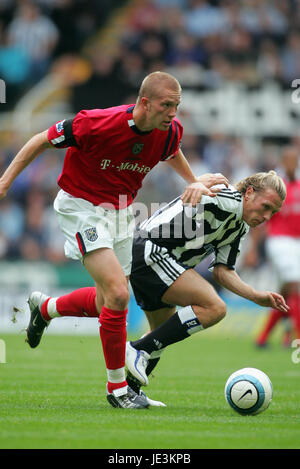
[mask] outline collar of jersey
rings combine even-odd
[[[243,218],[243,204],[244,206],[243,199],[243,195],[242,198],[241,202],[238,207],[237,216],[240,220],[244,221]]]
[[[151,133],[152,131],[153,130],[147,131],[141,131],[136,125],[132,115],[133,114],[134,104],[127,109],[127,114],[131,115],[131,117],[128,121],[128,124],[132,131],[140,135],[146,135]]]

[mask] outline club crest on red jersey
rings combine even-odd
[[[135,143],[132,148],[132,150],[133,154],[137,155],[138,154],[143,150],[144,144],[140,143]]]
[[[61,133],[63,131],[64,127],[64,125],[65,119],[57,123],[56,124],[56,129],[58,133]]]
[[[95,227],[93,227],[86,229],[84,232],[85,236],[87,240],[92,242],[97,240],[98,236],[97,231]]]

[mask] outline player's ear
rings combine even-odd
[[[248,186],[245,193],[245,196],[244,196],[247,201],[249,197],[249,196],[253,194],[254,190],[252,186]]]
[[[148,98],[144,96],[144,97],[141,98],[141,102],[142,106],[144,109],[145,110],[149,111],[150,107],[150,102],[149,98]]]

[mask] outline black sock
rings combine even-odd
[[[141,386],[141,385],[140,381],[136,378],[130,373],[128,373],[126,377],[127,384],[128,384],[130,388],[138,394],[139,394]]]
[[[142,338],[136,341],[131,342],[134,348],[138,350],[143,350],[150,354],[154,351],[159,350],[167,346],[185,339],[185,338],[190,337],[186,323],[182,323],[177,312],[174,315],[153,331],[146,335]]]
[[[138,394],[142,385],[141,385],[140,381],[136,378],[130,373],[128,373],[126,379],[128,385]],[[160,359],[160,357],[156,357],[158,358],[150,359],[146,369],[146,373],[148,377],[149,376],[158,363]]]
[[[149,376],[157,365],[160,359],[160,357],[158,357],[156,358],[150,359],[147,366],[146,371],[147,376]]]

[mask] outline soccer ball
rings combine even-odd
[[[273,392],[272,384],[268,376],[260,370],[255,368],[243,368],[230,375],[225,385],[225,398],[228,403],[234,410],[243,415],[254,415],[262,412],[268,408],[272,400]]]

